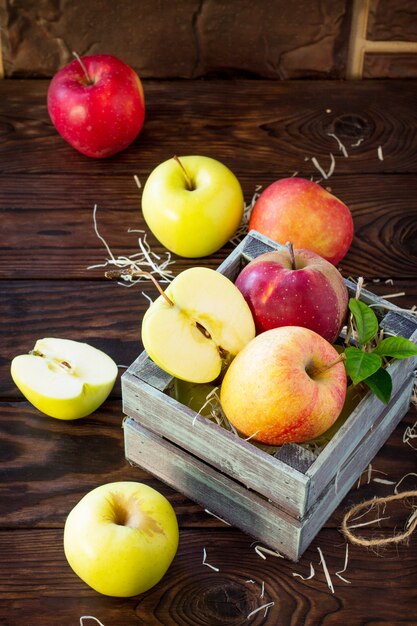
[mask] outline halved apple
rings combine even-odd
[[[152,304],[145,314],[142,324],[142,341],[149,356],[158,366],[177,378],[196,383],[206,383],[214,380],[220,373],[224,359],[234,357],[255,335],[255,326],[250,309],[237,287],[226,277],[220,273],[208,268],[194,267],[181,272],[167,288],[165,292],[166,298],[161,295]]]
[[[94,412],[105,400],[114,386],[118,371],[117,366],[111,358],[103,352],[87,344],[67,339],[45,338],[37,341],[33,350],[28,354],[16,356],[11,363],[11,374],[15,383],[25,397],[37,408],[44,413],[57,419],[70,420],[81,418]]]

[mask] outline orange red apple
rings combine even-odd
[[[313,331],[298,326],[287,326],[267,331],[257,336],[240,351],[227,370],[221,387],[220,398],[222,408],[228,419],[243,436],[268,445],[280,445],[290,442],[303,442],[319,436],[331,427],[341,412],[344,402],[347,388],[345,366],[339,361],[342,357],[329,342]]]
[[[249,221],[249,229],[253,229],[284,245],[287,241],[291,241],[295,247],[311,250],[335,265],[346,255],[352,241],[354,230],[352,216],[349,209],[343,202],[316,183],[302,178],[292,177],[278,180],[265,189],[256,202]]]

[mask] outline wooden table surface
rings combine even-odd
[[[23,399],[10,377],[10,362],[14,355],[28,352],[39,337],[58,336],[87,342],[107,352],[120,365],[129,365],[141,351],[140,322],[148,303],[142,292],[155,295],[151,284],[128,289],[106,280],[101,269],[87,269],[108,256],[93,227],[93,206],[97,204],[98,229],[116,255],[136,252],[138,235],[127,230],[144,228],[135,174],[143,184],[153,167],[175,154],[205,154],[226,163],[240,179],[248,203],[257,187],[297,172],[302,176],[320,178],[312,157],[328,172],[334,154],[335,173],[324,183],[352,209],[356,229],[354,243],[341,265],[344,276],[364,276],[369,289],[380,295],[406,292],[392,302],[407,309],[417,303],[417,122],[416,117],[417,81],[314,82],[218,81],[146,82],[147,119],[140,137],[127,151],[103,161],[81,156],[60,138],[51,124],[46,107],[47,81],[0,81],[1,338],[0,375],[1,408],[0,413],[0,624],[7,626],[75,626],[83,615],[96,616],[105,626],[156,625],[200,626],[262,624],[283,626],[417,624],[417,536],[405,544],[378,552],[351,546],[344,582],[334,574],[344,568],[346,543],[338,527],[348,506],[374,496],[392,493],[393,486],[373,481],[377,477],[396,482],[408,472],[416,472],[417,452],[403,442],[404,429],[416,421],[416,411],[411,410],[372,463],[372,472],[366,472],[297,564],[270,556],[263,560],[255,551],[251,538],[208,515],[203,509],[140,469],[130,466],[124,459],[120,381],[107,401],[92,417],[65,423],[42,415]],[[86,492],[101,484],[117,480],[142,480],[165,494],[174,507],[180,522],[180,546],[175,560],[161,583],[141,596],[125,599],[100,596],[86,586],[69,568],[63,552],[63,525],[70,510]],[[197,263],[215,268],[233,248],[229,246]],[[327,586],[318,550],[322,551],[334,584],[334,595]],[[400,522],[394,517],[380,523],[388,536]],[[177,258],[172,268],[175,274],[196,262]],[[312,562],[316,575],[306,582],[293,574],[309,575]],[[343,156],[332,133],[344,143],[349,157]],[[208,562],[220,569],[217,573],[202,563],[204,547]],[[417,479],[410,475],[401,486],[415,487]],[[247,616],[263,604],[272,602],[270,609]],[[153,251],[164,253],[160,245],[149,236]]]

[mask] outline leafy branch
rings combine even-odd
[[[345,348],[345,367],[354,385],[362,383],[369,387],[376,396],[386,404],[390,401],[392,390],[392,382],[391,377],[385,367],[391,358],[402,359],[417,355],[417,346],[408,339],[401,337],[383,337],[383,331],[379,329],[378,320],[372,308],[356,298],[351,298],[349,302],[350,318],[347,337],[356,336],[358,347],[352,346]]]

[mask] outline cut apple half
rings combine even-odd
[[[255,336],[255,326],[250,309],[239,290],[228,278],[216,271],[208,268],[194,267],[181,272],[165,290],[166,298],[160,295],[152,304],[145,314],[142,325],[142,339],[145,349],[152,360],[161,368],[177,378],[191,382],[200,383],[210,382],[217,378],[221,371],[223,360],[234,356]]]
[[[65,420],[77,419],[90,414],[102,404],[114,386],[118,371],[117,366],[111,358],[103,352],[87,344],[67,339],[47,338],[37,341],[33,350],[28,354],[16,356],[11,363],[11,374],[15,383],[25,397],[37,408],[44,413],[55,418]]]

